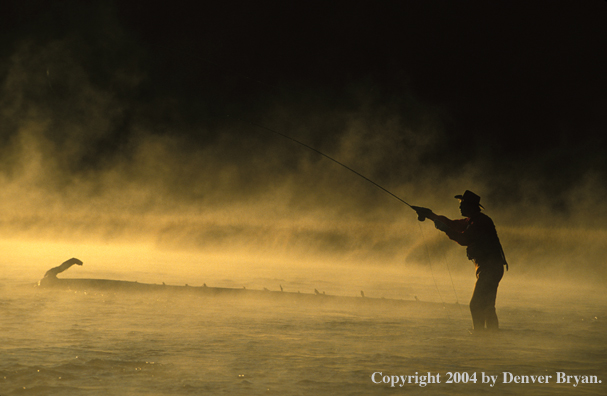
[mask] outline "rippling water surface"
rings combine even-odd
[[[503,291],[499,312],[503,331],[495,337],[474,337],[469,334],[470,320],[466,305],[415,303],[397,306],[380,301],[364,304],[360,300],[327,302],[321,297],[305,304],[279,298],[259,299],[194,295],[52,290],[41,290],[20,279],[5,279],[0,286],[0,395],[359,395],[408,393],[437,395],[464,394],[607,395],[607,305],[603,296],[582,293],[575,298],[541,298],[542,293]],[[439,374],[440,383],[421,386],[419,382],[392,387],[382,382],[385,376],[425,374]],[[504,371],[520,376],[552,375],[548,384],[503,384]],[[599,379],[599,384],[557,384],[557,372]],[[449,373],[477,373],[477,383],[446,383]],[[483,374],[499,376],[494,387],[480,382]]]

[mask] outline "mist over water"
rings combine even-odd
[[[449,102],[433,101],[402,74],[386,85],[378,75],[312,83],[285,79],[209,59],[162,40],[152,45],[127,27],[116,6],[97,6],[67,13],[46,10],[65,19],[46,34],[33,32],[1,37],[5,45],[0,52],[0,263],[5,277],[0,282],[2,329],[0,394],[370,394],[392,390],[370,380],[374,371],[400,375],[427,372],[467,371],[537,375],[562,371],[605,378],[606,252],[605,156],[593,117],[576,133],[564,132],[545,144],[528,134],[524,122],[506,133],[489,122],[483,133],[458,130],[456,110]],[[366,176],[413,205],[425,206],[451,218],[460,218],[456,196],[468,189],[480,195],[487,214],[494,220],[510,266],[500,286],[497,305],[503,333],[494,340],[479,342],[468,335],[470,325],[468,306],[475,275],[463,248],[450,241],[429,222],[419,223],[411,209],[357,175],[280,133],[313,147]],[[31,287],[49,270],[72,256],[85,262],[58,277],[115,279],[160,284],[278,290],[344,296],[420,301],[420,305],[300,304],[291,305],[284,301],[70,291],[44,291]],[[489,390],[472,384],[456,386],[415,387],[426,393],[603,394],[605,385],[508,386]],[[168,66],[173,55],[183,75]]]
[[[76,45],[67,40],[45,44],[23,43],[4,62],[5,70],[1,104],[3,113],[2,232],[5,236],[77,243],[84,241],[149,243],[168,250],[195,250],[211,254],[233,252],[271,257],[277,254],[306,259],[317,254],[337,260],[372,262],[376,265],[424,264],[428,244],[455,259],[462,251],[424,224],[420,230],[410,209],[361,178],[316,153],[250,122],[287,134],[334,157],[413,204],[426,206],[457,219],[457,202],[451,197],[467,188],[481,194],[489,215],[493,218],[514,269],[604,282],[606,274],[600,258],[605,254],[603,216],[604,212],[602,175],[592,171],[555,197],[541,191],[542,174],[520,173],[521,162],[509,170],[495,168],[478,158],[456,169],[443,157],[445,135],[438,113],[411,97],[386,102],[365,94],[372,86],[358,86],[347,103],[328,103],[319,92],[303,98],[277,97],[252,116],[222,114],[190,120],[185,121],[170,99],[137,100],[137,81],[145,79],[139,73],[114,70],[112,84],[99,84],[74,53]],[[511,180],[507,191],[502,191],[504,180]],[[555,198],[562,208],[554,210]]]
[[[34,289],[32,285],[9,278],[0,285],[2,332],[0,383],[3,394],[61,395],[142,394],[369,394],[405,391],[416,394],[603,394],[605,384],[556,383],[558,372],[604,378],[605,352],[605,319],[607,303],[597,289],[571,289],[571,284],[539,284],[508,277],[499,289],[498,310],[502,324],[501,335],[480,340],[468,334],[469,322],[467,306],[425,302],[425,298],[435,298],[432,281],[422,275],[368,271],[366,280],[325,268],[314,275],[291,268],[283,279],[271,277],[281,271],[276,268],[242,280],[236,271],[223,268],[223,275],[232,271],[233,277],[208,281],[210,286],[238,286],[244,280],[249,288],[264,287],[309,293],[314,288],[334,294],[355,296],[353,285],[363,288],[369,297],[385,296],[412,301],[406,305],[395,305],[386,300],[357,299],[331,302],[322,297],[297,301],[276,297],[211,297],[197,294],[145,293]],[[383,375],[440,374],[440,382],[423,387],[413,382],[402,387],[373,383],[372,376],[380,382]],[[549,384],[504,383],[504,372],[520,376],[552,375]],[[478,374],[478,383],[447,383],[449,372]],[[459,298],[469,297],[470,279],[454,279]],[[480,383],[481,373],[499,377],[494,387]],[[73,276],[98,276],[98,271],[86,270],[73,267]],[[450,285],[438,279],[443,298],[451,300]],[[147,265],[163,269],[165,262],[147,258]],[[130,276],[145,279],[153,274],[134,271]],[[161,279],[178,280],[156,273]],[[414,303],[413,294],[422,301]]]

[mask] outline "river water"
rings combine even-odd
[[[497,300],[502,331],[492,337],[471,335],[467,304],[415,301],[412,293],[423,292],[418,278],[379,281],[377,290],[365,291],[378,297],[381,284],[404,291],[391,293],[390,298],[400,297],[412,303],[396,305],[382,299],[363,303],[363,299],[329,300],[321,296],[310,301],[275,298],[215,297],[192,294],[105,292],[89,290],[45,290],[32,286],[36,280],[12,270],[0,284],[0,395],[378,395],[385,394],[464,395],[488,394],[505,395],[606,395],[607,387],[607,301],[603,290],[548,284],[532,286],[513,276],[505,278]],[[320,280],[313,277],[279,281],[287,289],[311,293]],[[322,289],[348,293],[341,280],[322,278]],[[472,289],[472,274],[462,283],[454,282],[465,301]],[[231,286],[229,280],[209,279],[209,285]],[[267,284],[277,289],[278,280],[267,278]],[[423,287],[432,290],[431,280]]]

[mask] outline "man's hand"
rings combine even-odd
[[[432,210],[427,208],[415,206],[411,206],[411,208],[415,210],[418,216],[418,221],[423,221],[432,214],[433,214]]]

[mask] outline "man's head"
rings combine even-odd
[[[466,190],[464,194],[455,196],[460,202],[460,211],[462,215],[468,217],[472,215],[481,211],[482,205],[480,205],[480,197],[474,193],[468,190]]]

